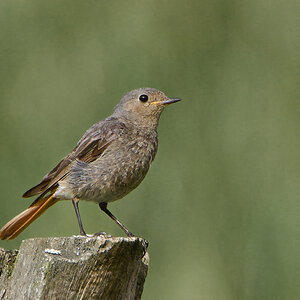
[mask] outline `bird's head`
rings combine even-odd
[[[139,88],[131,91],[125,95],[115,109],[114,114],[121,117],[125,117],[135,123],[143,124],[147,127],[152,126],[156,127],[161,113],[166,106],[177,102],[181,100],[177,98],[169,98],[162,92],[158,90],[151,88]]]

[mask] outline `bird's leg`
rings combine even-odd
[[[86,232],[84,231],[80,215],[79,210],[78,204],[79,200],[79,199],[75,197],[75,198],[72,199],[72,202],[75,209],[76,215],[78,222],[80,230],[80,235],[86,236]]]
[[[105,202],[100,202],[99,205],[100,209],[106,213],[121,229],[125,232],[128,237],[134,237],[134,235],[119,221],[107,208],[107,203]]]
[[[118,220],[107,208],[107,203],[105,202],[99,203],[99,205],[102,211],[103,211],[121,228],[126,234],[129,237],[134,237],[134,235]],[[144,239],[142,239],[143,248],[144,248],[143,254],[142,257],[146,254],[148,246],[148,241]]]

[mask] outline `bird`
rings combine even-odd
[[[157,128],[160,116],[165,107],[182,100],[178,98],[168,98],[162,91],[151,88],[141,88],[130,91],[122,97],[111,115],[105,119],[95,124],[88,129],[71,152],[56,165],[48,174],[44,176],[41,182],[22,194],[24,198],[38,196],[28,208],[12,219],[0,229],[0,240],[13,239],[50,207],[61,200],[71,200],[74,207],[81,235],[86,236],[82,223],[78,204],[80,200],[91,201],[98,203],[100,209],[110,217],[125,233],[129,237],[135,236],[107,209],[108,203],[121,199],[133,190],[141,183],[156,155],[158,146],[158,137]]]

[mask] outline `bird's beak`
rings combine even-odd
[[[167,105],[178,102],[179,101],[181,101],[181,99],[177,98],[169,98],[161,103],[164,105]]]
[[[169,105],[173,103],[175,103],[179,101],[181,101],[181,99],[177,98],[167,98],[166,100],[160,101],[154,101],[150,103],[151,105],[156,104],[161,105],[165,105],[163,106]]]

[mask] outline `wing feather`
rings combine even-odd
[[[30,197],[39,194],[45,194],[55,186],[59,180],[67,176],[70,170],[71,164],[74,160],[80,160],[87,163],[91,163],[100,157],[104,152],[126,129],[125,123],[117,122],[112,118],[110,118],[93,125],[84,135],[70,154],[69,154],[58,163],[43,179],[40,183],[27,191],[23,195],[24,198]],[[115,122],[108,122],[113,121]]]

